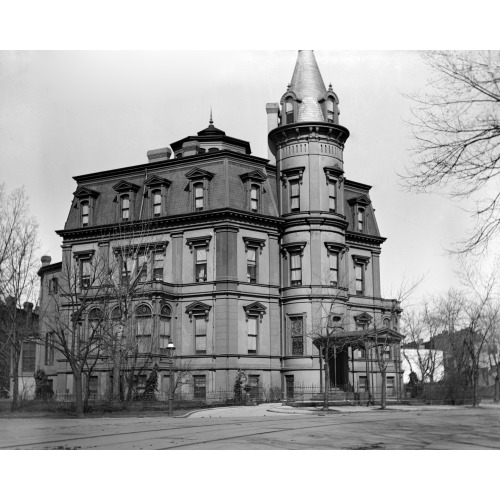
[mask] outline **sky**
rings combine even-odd
[[[256,51],[45,51],[0,51],[0,162],[3,180],[9,189],[24,185],[40,227],[41,254],[50,255],[55,263],[61,259],[61,239],[54,232],[64,227],[76,185],[72,176],[146,163],[148,150],[166,146],[207,126],[211,108],[215,125],[231,136],[250,141],[253,155],[267,158],[267,129],[266,102],[279,102],[291,78],[297,56],[296,50]],[[472,221],[464,209],[473,205],[434,194],[414,194],[403,191],[398,177],[411,162],[409,150],[413,144],[410,129],[406,124],[410,116],[411,101],[404,95],[425,91],[429,74],[417,51],[318,51],[315,55],[326,86],[331,83],[340,100],[340,123],[351,131],[345,147],[344,166],[347,178],[372,185],[371,196],[381,234],[388,239],[382,246],[381,269],[383,296],[394,297],[401,284],[426,276],[419,288],[419,295],[441,292],[456,284],[456,262],[445,251],[466,235]]]
[[[76,185],[72,176],[146,163],[148,150],[166,146],[207,126],[211,108],[215,125],[231,136],[250,141],[253,155],[267,158],[267,128],[266,103],[279,101],[291,79],[297,55],[297,51],[153,51],[149,52],[71,51],[0,51],[0,164],[9,168],[2,168],[2,179],[9,189],[24,185],[29,196],[31,209],[39,221],[42,254],[51,256],[54,263],[61,258],[61,239],[54,232],[64,227]],[[348,128],[351,134],[345,146],[344,165],[347,178],[372,185],[371,196],[381,234],[388,239],[382,246],[381,269],[383,294],[387,299],[395,295],[401,284],[426,276],[418,292],[439,293],[457,282],[454,272],[457,263],[445,252],[470,229],[471,218],[464,210],[472,205],[435,194],[412,194],[404,191],[398,177],[411,162],[409,150],[412,145],[411,129],[405,124],[410,116],[411,101],[404,95],[425,90],[429,74],[417,51],[319,51],[315,55],[326,86],[331,83],[340,100],[340,123]]]

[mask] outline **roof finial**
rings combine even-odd
[[[213,126],[212,111],[212,107],[210,107],[210,116],[209,125]]]
[[[329,85],[329,89],[327,90],[332,91],[333,91],[332,84],[330,81]]]

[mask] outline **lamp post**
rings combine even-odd
[[[173,371],[172,371],[175,352],[175,346],[170,339],[167,348],[167,356],[169,360],[169,395],[168,399],[169,403],[169,417],[173,417],[173,391],[174,387],[173,378]]]

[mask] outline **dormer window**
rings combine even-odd
[[[87,227],[89,224],[89,202],[84,200],[81,204],[82,225],[82,227]]]
[[[365,219],[365,212],[364,208],[358,207],[357,220],[357,228],[359,232],[363,232],[364,231]]]
[[[191,198],[191,211],[200,211],[205,210],[210,207],[209,198],[209,192],[210,182],[214,175],[214,174],[205,170],[195,167],[185,174],[189,182],[189,190]]]
[[[251,202],[251,211],[254,212],[258,212],[259,202],[259,187],[256,185],[252,185],[251,188],[251,196],[250,194]]]
[[[124,221],[128,221],[130,217],[130,196],[128,195],[123,195],[121,198],[121,219]]]
[[[194,184],[195,209],[196,211],[200,211],[204,209],[204,195],[203,184],[201,183]]]
[[[161,207],[162,203],[161,196],[161,191],[159,190],[154,190],[152,193],[153,212],[153,216],[156,217],[160,217],[161,215]]]

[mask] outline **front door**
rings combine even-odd
[[[337,348],[336,353],[329,361],[330,375],[330,387],[336,387],[343,388],[347,386],[349,382],[348,377],[348,350],[347,346],[342,348]]]

